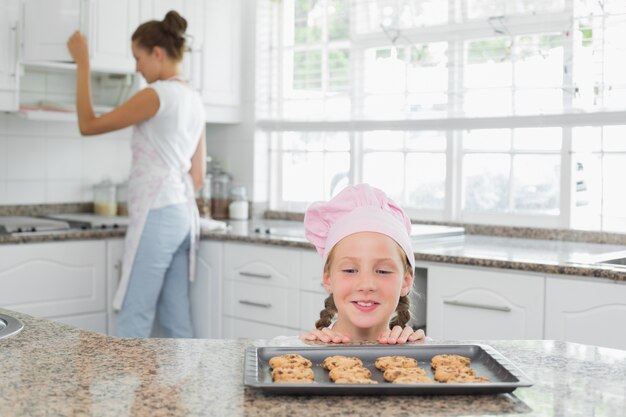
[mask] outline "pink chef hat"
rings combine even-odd
[[[415,266],[414,255],[410,239],[410,233],[411,227],[410,220],[403,210],[382,191],[367,184],[360,184],[347,187],[328,202],[316,202],[310,205],[305,214],[304,221],[306,238],[314,245],[325,263],[331,250],[340,240],[349,235],[360,232],[375,232],[387,235],[398,243],[406,254],[413,270]]]

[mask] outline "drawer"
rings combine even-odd
[[[303,331],[308,332],[315,328],[315,323],[320,317],[320,313],[324,308],[324,302],[328,295],[315,292],[301,291],[300,310],[300,324],[299,328]]]
[[[323,276],[323,264],[321,256],[314,250],[302,250],[301,255],[301,279],[300,288],[304,290],[316,292],[324,294],[327,293],[323,286],[322,280]]]
[[[235,280],[259,284],[294,288],[298,288],[299,284],[300,260],[300,251],[296,249],[286,248],[267,247],[260,245],[237,244],[228,243],[224,244],[224,280]]]
[[[229,317],[224,317],[223,323],[224,333],[224,338],[240,338],[263,339],[269,339],[280,336],[296,336],[300,333],[297,330],[284,327],[261,323]]]
[[[224,314],[235,317],[263,322],[270,324],[295,328],[299,327],[299,291],[295,289],[277,287],[233,281],[224,281]]]

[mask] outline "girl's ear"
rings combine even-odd
[[[154,46],[152,50],[152,54],[158,59],[156,60],[162,61],[166,57],[166,53],[164,49],[163,48],[158,46]]]
[[[322,283],[328,294],[332,294],[332,292],[330,280],[330,275],[327,271],[323,274],[323,278]]]
[[[404,277],[402,283],[400,295],[403,296],[407,296],[410,292],[412,288],[414,279],[413,275],[411,271],[407,271],[404,275]]]

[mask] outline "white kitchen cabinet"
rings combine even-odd
[[[18,72],[19,34],[19,4],[18,0],[3,0],[0,6],[0,111],[16,111],[19,107],[19,76]]]
[[[300,283],[300,250],[289,248],[227,242],[224,245],[224,321],[224,336],[229,337],[250,337],[238,326],[233,327],[231,319],[237,319],[235,323],[245,322],[252,326],[263,323],[272,332],[262,335],[266,339],[285,334],[286,329],[296,333],[300,325],[299,317]]]
[[[107,293],[107,334],[114,336],[116,333],[117,313],[112,306],[114,296],[120,281],[124,250],[124,239],[110,239],[106,241],[106,259]]]
[[[139,0],[23,0],[23,60],[25,64],[45,62],[73,62],[65,44],[74,31],[79,30],[87,37],[89,44],[91,67],[94,71],[126,73],[134,73],[135,64],[130,45],[130,39],[139,22]]]
[[[429,336],[438,339],[541,339],[543,335],[543,324],[544,276],[512,272],[504,272],[494,269],[431,265],[428,267],[427,290],[427,331]]]
[[[547,277],[546,292],[545,338],[614,348],[626,350],[626,334],[623,330],[626,322],[626,283],[595,280],[587,278],[579,278]]]
[[[273,325],[228,317],[224,317],[224,338],[229,339],[241,338],[260,339],[271,339],[278,336],[296,336],[300,333],[297,330]]]
[[[140,0],[140,23],[152,20],[162,20],[170,10],[174,10],[187,20],[187,27],[186,34],[188,51],[185,52],[184,58],[182,64],[182,77],[190,82],[195,89],[200,91],[202,84],[201,64],[204,35],[204,23],[202,20],[204,9],[204,0]]]
[[[80,322],[90,330],[102,330],[102,317],[106,317],[106,288],[105,241],[73,241],[71,242],[37,243],[12,245],[0,245],[0,306],[9,309],[38,317],[70,321],[74,318],[76,322]],[[94,319],[90,321],[89,314]]]
[[[324,309],[324,302],[328,295],[322,283],[323,271],[323,264],[322,259],[316,251],[303,249],[301,253],[300,293],[300,324],[299,328],[304,332],[308,332],[315,327],[315,322],[320,318],[320,311]]]
[[[223,253],[223,243],[218,241],[201,241],[199,246],[195,279],[190,288],[191,312],[195,338],[221,338],[223,333],[222,323],[223,297],[222,263]]]
[[[242,23],[241,0],[205,0],[203,14],[204,27],[202,52],[200,61],[202,77],[200,89],[206,112],[207,122],[226,123],[236,123],[241,121],[241,79]]]

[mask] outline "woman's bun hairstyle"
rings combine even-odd
[[[156,46],[163,48],[171,59],[180,62],[186,49],[186,43],[185,34],[187,27],[187,20],[182,17],[178,12],[172,10],[167,13],[162,21],[153,20],[142,23],[134,32],[131,39],[139,46],[150,51]]]

